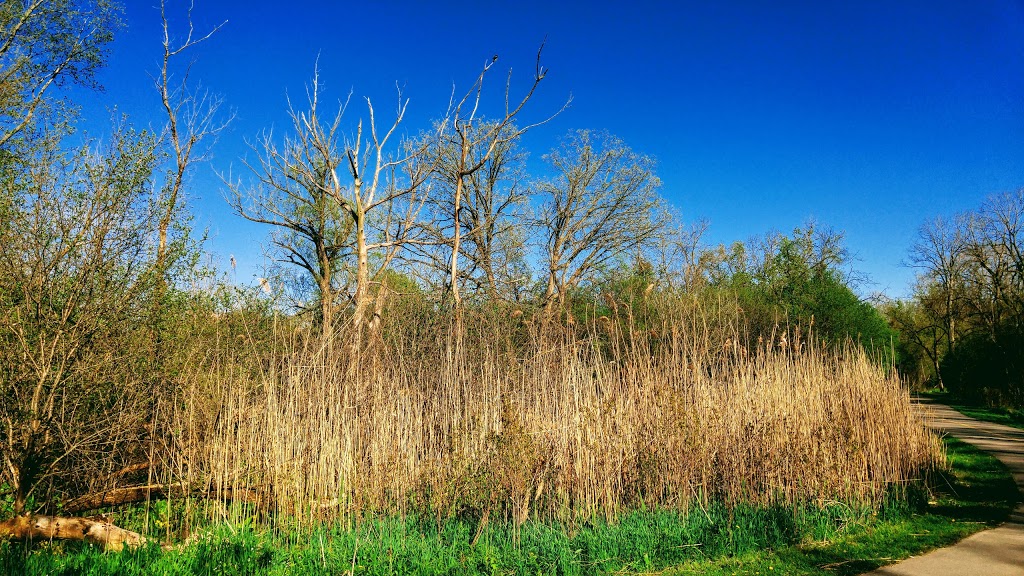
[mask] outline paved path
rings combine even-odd
[[[868,576],[1024,576],[1024,502],[1013,511],[1007,522],[996,528],[980,532],[953,545],[871,572]],[[948,407],[935,404],[925,404],[923,408],[929,412],[929,424],[994,455],[1009,468],[1020,490],[1024,493],[1024,430],[976,420],[965,416]]]

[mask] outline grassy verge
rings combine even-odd
[[[243,527],[217,529],[180,550],[164,551],[157,547],[108,555],[93,547],[66,543],[0,544],[0,572],[11,574],[183,574],[283,575],[288,574],[513,574],[604,574],[661,571],[668,574],[857,574],[931,548],[943,546],[1004,519],[1018,495],[1006,469],[992,457],[956,440],[946,441],[953,470],[935,479],[935,489],[926,503],[923,494],[871,514],[841,506],[761,509],[715,506],[685,514],[652,511],[632,513],[613,525],[599,524],[568,529],[530,522],[517,531],[495,522],[480,531],[471,522],[448,522],[439,532],[433,522],[391,519],[362,523],[358,529],[344,527],[286,534],[256,531]]]
[[[923,510],[886,518],[880,518],[852,527],[838,538],[825,542],[808,542],[775,550],[765,550],[709,562],[688,563],[669,570],[666,574],[705,574],[709,575],[762,574],[852,575],[863,573],[925,551],[951,544],[973,533],[998,524],[1006,518],[1019,497],[1016,487],[1007,469],[998,460],[970,445],[948,437],[945,442],[952,469],[936,478],[933,494]]]
[[[1024,411],[1008,408],[974,406],[962,403],[947,392],[930,391],[921,394],[922,397],[928,398],[947,405],[967,416],[980,420],[1010,426],[1024,430]]]

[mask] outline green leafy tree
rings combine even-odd
[[[7,0],[0,7],[0,148],[8,158],[18,154],[15,149],[26,142],[21,137],[30,132],[40,119],[47,118],[58,123],[71,110],[69,105],[54,98],[54,88],[72,84],[99,89],[95,73],[105,64],[109,44],[119,25],[120,5],[110,0]]]
[[[787,323],[794,328],[798,326],[805,332],[812,329],[817,337],[831,343],[841,343],[849,337],[870,348],[883,352],[892,347],[895,335],[880,312],[871,304],[862,300],[852,289],[850,275],[842,269],[849,258],[840,233],[818,227],[812,223],[804,228],[796,228],[790,236],[779,234],[769,236],[750,248],[741,243],[711,251],[704,257],[712,285],[735,292],[740,305],[751,324],[754,336],[768,333]]]

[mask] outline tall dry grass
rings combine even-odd
[[[457,514],[524,521],[531,517],[572,521],[616,514],[638,506],[688,508],[716,500],[757,504],[818,502],[877,503],[894,488],[918,478],[941,460],[941,445],[927,431],[896,375],[853,346],[832,352],[794,340],[793,330],[741,347],[741,320],[695,307],[667,309],[656,326],[639,329],[627,318],[599,318],[586,327],[466,313],[457,326],[432,314],[390,314],[379,340],[357,361],[347,355],[343,340],[332,344],[294,339],[256,369],[241,370],[236,362],[222,362],[187,388],[170,427],[178,432],[169,454],[170,468],[184,482],[223,494],[257,494],[261,510],[301,523],[372,513],[428,513],[440,520]]]

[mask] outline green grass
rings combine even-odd
[[[666,574],[857,574],[931,548],[945,545],[1005,518],[1018,494],[1005,468],[995,459],[961,442],[947,441],[953,472],[935,478],[936,489],[929,497],[921,490],[909,490],[910,499],[895,500],[875,513],[835,504],[823,507],[765,508],[712,506],[682,514],[665,511],[636,511],[611,524],[600,523],[572,528],[529,522],[518,531],[503,523],[490,523],[473,544],[477,526],[471,521],[450,521],[439,530],[434,522],[392,518],[362,522],[358,528],[339,526],[308,532],[277,533],[246,528],[217,528],[184,549],[165,551],[156,546],[119,553],[104,553],[96,547],[74,543],[8,543],[0,545],[0,572],[7,574],[174,575],[264,575],[365,574],[560,574],[564,575],[609,574],[662,571]]]
[[[975,407],[963,405],[952,405],[951,407],[967,416],[981,420],[1006,425],[1024,430],[1024,412],[1015,409],[999,408],[989,408]]]
[[[1006,519],[1019,497],[1016,487],[1007,469],[998,460],[970,445],[952,438],[945,438],[951,470],[935,479],[933,494],[924,510],[903,515],[877,519],[853,527],[836,539],[818,543],[810,542],[774,550],[764,550],[710,562],[690,563],[668,570],[666,574],[705,574],[709,575],[762,574],[852,575],[863,573],[925,551],[951,544],[982,529],[994,526]]]

